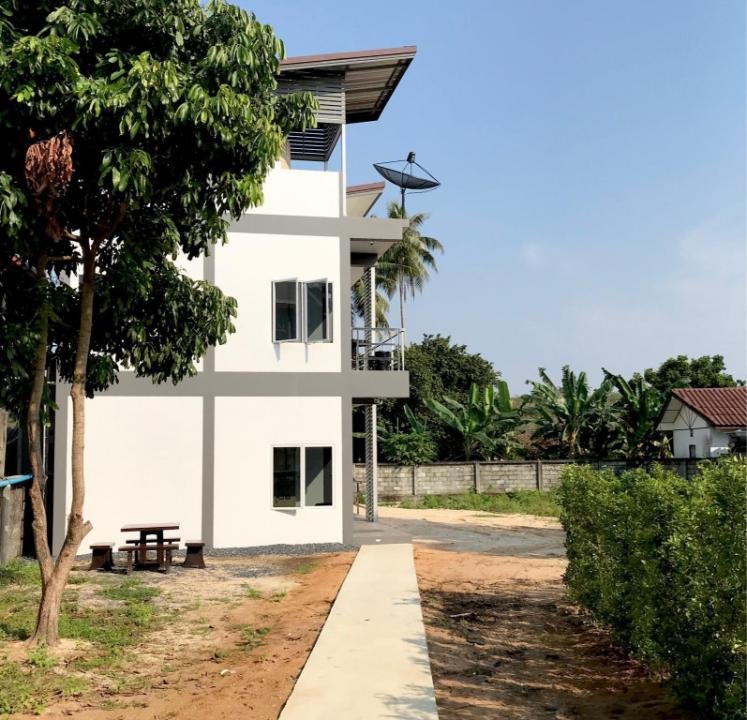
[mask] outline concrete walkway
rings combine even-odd
[[[365,545],[361,548],[345,580],[312,652],[281,715],[279,720],[376,720],[384,718],[402,720],[437,720],[437,713],[411,543]]]

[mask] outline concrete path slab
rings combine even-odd
[[[279,720],[375,720],[384,719],[411,720],[437,720],[437,712],[411,543],[362,546],[346,578],[313,650],[281,715]]]

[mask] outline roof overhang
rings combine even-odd
[[[320,105],[317,115],[317,126],[302,133],[292,132],[289,137],[292,160],[328,161],[337,142],[341,125],[378,120],[416,53],[415,45],[396,48],[290,57],[281,61],[278,83],[280,93],[307,91],[314,93]]]
[[[346,187],[346,194],[347,216],[366,217],[371,210],[384,191],[385,183],[382,181]]]

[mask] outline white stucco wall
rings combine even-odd
[[[729,435],[713,428],[706,419],[689,409],[684,407],[674,422],[673,439],[673,454],[675,458],[690,458],[689,445],[696,445],[696,458],[707,458],[718,455],[717,448],[728,448],[731,440]]]
[[[236,330],[225,345],[216,348],[216,370],[236,372],[340,372],[340,311],[349,312],[349,292],[341,293],[339,237],[269,235],[230,233],[228,244],[219,248],[216,254],[216,284],[227,294],[237,299],[239,315],[235,321]],[[272,281],[295,279],[309,281],[325,278],[333,283],[333,341],[328,343],[272,342]]]
[[[93,529],[84,541],[82,553],[92,541],[114,541],[119,545],[136,536],[121,534],[120,529],[124,524],[178,521],[181,530],[174,534],[183,540],[201,537],[202,437],[202,399],[190,397],[109,397],[102,395],[86,402],[86,481],[85,518],[93,522]],[[68,512],[71,496],[71,476],[68,462],[66,495]],[[68,428],[72,428],[72,409],[68,403]]]
[[[261,207],[250,209],[250,213],[332,217],[340,216],[340,172],[293,169],[287,169],[277,166],[268,174],[263,187],[264,201]]]
[[[237,547],[283,543],[342,542],[342,404],[340,397],[284,397],[234,398],[222,397],[216,399],[214,542],[216,547]],[[276,445],[330,445],[333,449],[333,506],[277,510],[272,508],[272,448]]]

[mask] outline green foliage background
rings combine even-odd
[[[649,666],[670,672],[673,691],[702,718],[734,719],[745,718],[747,662],[745,653],[747,546],[745,538],[747,460],[735,456],[704,464],[693,481],[685,481],[678,474],[660,469],[630,471],[618,477],[609,471],[596,471],[588,467],[572,466],[566,470],[558,495],[569,563],[565,579],[573,598],[590,610],[596,619],[611,628],[616,638]]]

